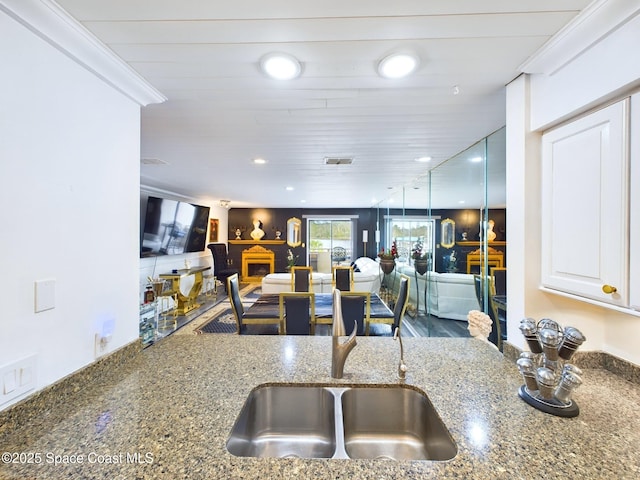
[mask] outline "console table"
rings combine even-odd
[[[491,247],[488,247],[487,256],[487,265],[490,267],[498,267],[502,268],[504,265],[504,254],[501,252]],[[484,255],[480,248],[476,250],[467,254],[467,274],[470,274],[472,266],[479,266],[482,270],[482,264],[484,260]]]
[[[196,301],[203,285],[203,272],[212,268],[208,265],[203,267],[196,267],[188,269],[179,269],[174,272],[158,275],[163,279],[172,281],[169,289],[164,291],[161,295],[177,295],[177,300],[176,313],[179,315],[184,315],[190,311],[202,306]],[[194,274],[194,284],[186,297],[181,291],[180,286],[181,279]]]

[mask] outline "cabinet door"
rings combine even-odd
[[[544,134],[542,140],[542,284],[550,288],[621,306],[628,306],[628,163],[627,132],[628,100],[624,100]],[[604,293],[603,288],[606,284],[616,288],[615,293]]]

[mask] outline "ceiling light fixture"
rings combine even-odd
[[[406,53],[399,54],[393,54],[386,57],[381,60],[378,65],[378,73],[383,77],[393,79],[402,78],[407,76],[413,72],[417,67],[419,62],[418,58],[414,55]]]
[[[430,161],[431,159],[432,158],[428,156],[425,156],[421,157],[415,158],[415,161],[421,163],[426,163]]]
[[[254,158],[253,161],[254,164],[258,165],[262,165],[267,163],[267,161],[265,159],[261,158]]]
[[[230,207],[230,201],[228,200],[220,200],[219,204],[221,208],[229,209]]]
[[[284,53],[270,53],[261,58],[260,65],[262,71],[267,75],[272,78],[280,80],[290,80],[299,76],[302,71],[302,65],[296,58],[291,55]]]
[[[460,92],[459,86],[457,85],[456,84],[453,88],[453,95],[458,95]]]
[[[482,160],[483,160],[481,156],[475,156],[477,157],[472,157],[470,160],[471,162],[476,163],[482,162]]]

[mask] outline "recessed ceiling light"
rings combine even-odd
[[[416,162],[425,163],[429,162],[431,159],[432,158],[428,156],[425,156],[416,158],[415,159]]]
[[[474,157],[473,156],[470,160],[471,162],[476,163],[482,162],[482,157],[478,156]]]
[[[418,59],[415,55],[404,53],[400,54],[393,54],[386,57],[379,62],[378,67],[378,73],[385,78],[391,78],[393,79],[405,77],[414,71],[418,65]]]
[[[262,165],[267,163],[267,161],[265,159],[261,158],[254,158],[253,161],[254,164]]]
[[[286,189],[288,191],[293,191],[294,189],[294,187],[292,186],[287,186]]]
[[[283,53],[271,53],[264,56],[260,61],[260,65],[263,72],[272,78],[280,80],[289,80],[297,77],[301,74],[302,68],[301,63],[296,58],[291,55]]]

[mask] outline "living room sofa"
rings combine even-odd
[[[360,257],[354,263],[354,284],[353,291],[379,293],[381,282],[383,275],[380,269],[378,262],[368,257]],[[262,293],[277,293],[291,291],[291,273],[271,273],[262,278]],[[328,273],[312,272],[312,290],[316,293],[331,293],[332,289],[332,274]]]
[[[476,297],[474,279],[473,274],[455,273],[446,273],[428,272],[424,275],[416,274],[414,267],[407,264],[397,263],[393,272],[384,279],[386,286],[396,291],[399,286],[399,274],[406,274],[410,279],[410,296],[409,301],[414,307],[418,306],[421,312],[425,312],[425,288],[427,288],[426,295],[427,312],[440,318],[466,321],[469,310],[476,310],[480,308]]]

